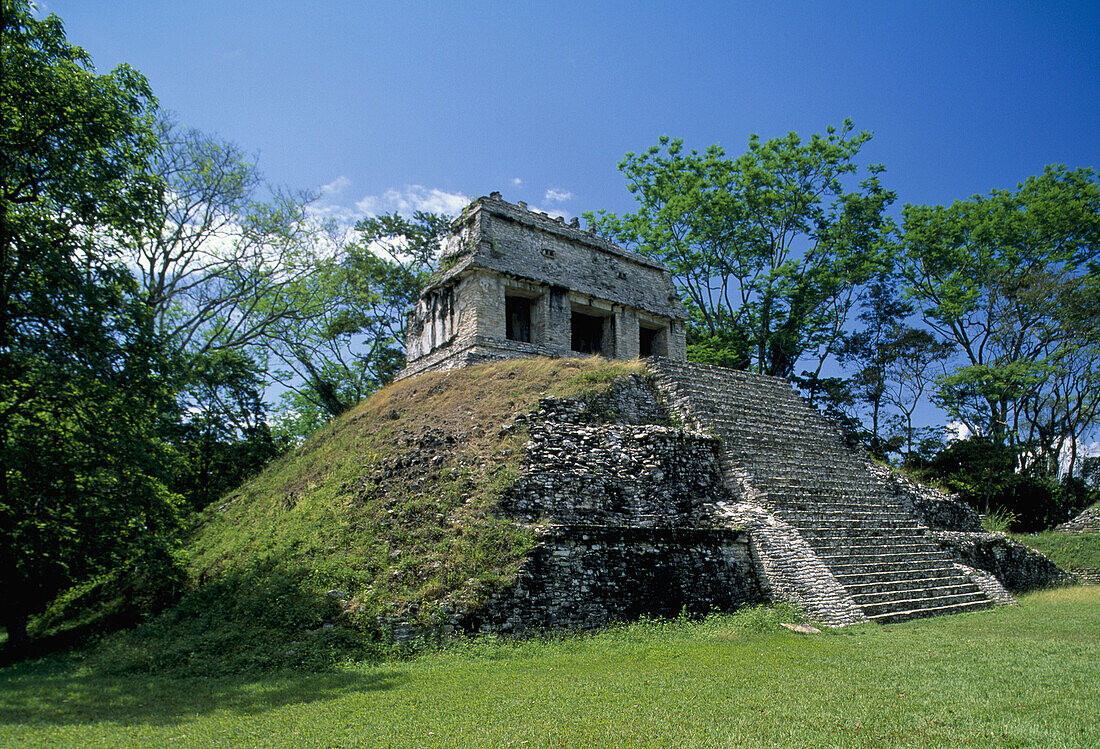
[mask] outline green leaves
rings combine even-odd
[[[944,207],[906,206],[904,212],[904,274],[910,296],[921,305],[926,324],[945,341],[955,345],[963,359],[962,365],[939,381],[938,401],[975,433],[1018,449],[1024,462],[1042,465],[1041,471],[1057,473],[1068,450],[1071,470],[1078,439],[1100,419],[1100,352],[1096,332],[1100,325],[1096,291],[1100,286],[1096,259],[1100,258],[1100,184],[1093,169],[1073,169],[1054,164],[1011,191],[998,190]]]
[[[5,1],[1,20],[3,74],[0,78],[0,548],[0,590],[9,637],[16,645],[25,634],[26,617],[66,586],[128,560],[171,547],[179,519],[177,498],[164,487],[172,456],[159,437],[162,415],[171,409],[170,379],[137,288],[117,253],[145,231],[159,203],[161,184],[146,168],[157,143],[150,116],[156,104],[143,76],[123,65],[108,75],[96,75],[87,53],[66,43],[60,19],[34,20],[26,3]]]
[[[851,121],[804,142],[796,133],[766,141],[752,135],[746,153],[733,160],[716,144],[702,152],[684,152],[682,141],[664,136],[642,155],[630,154],[618,165],[638,203],[637,212],[620,216],[604,212],[586,215],[591,229],[664,262],[673,273],[692,318],[692,341],[735,335],[748,338],[746,365],[760,372],[790,377],[800,359],[815,358],[820,362],[834,354],[847,313],[856,298],[855,290],[890,263],[892,225],[884,212],[895,196],[877,181],[881,166],[872,166],[862,181],[852,183],[859,170],[855,159],[870,133],[855,133]]]
[[[286,298],[301,306],[291,325],[276,329],[268,348],[281,365],[275,375],[288,389],[282,405],[285,426],[294,437],[305,437],[329,419],[347,410],[380,386],[391,381],[404,364],[405,311],[416,301],[439,255],[442,240],[449,230],[450,220],[444,216],[418,211],[410,218],[395,213],[364,219],[356,224],[354,238],[321,271],[293,285]]]

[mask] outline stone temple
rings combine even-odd
[[[603,403],[544,400],[536,414],[517,414],[505,429],[524,428],[529,437],[521,477],[501,498],[501,509],[516,521],[543,529],[513,583],[459,624],[484,631],[518,632],[549,627],[590,628],[644,614],[706,613],[764,601],[789,601],[801,606],[814,619],[833,626],[964,612],[1014,600],[1011,593],[1071,579],[1046,558],[1001,534],[986,533],[973,510],[939,491],[909,481],[854,449],[836,425],[803,401],[786,380],[685,361],[685,315],[665,267],[546,215],[504,202],[496,193],[473,202],[456,222],[444,256],[447,269],[429,284],[409,318],[407,377],[509,357],[599,355],[610,358],[646,357],[649,373],[618,380]]]
[[[425,288],[407,323],[407,365],[397,378],[511,357],[596,355],[625,359],[658,355],[682,362],[685,358],[685,314],[667,269],[661,264],[580,229],[576,218],[570,223],[528,209],[524,203],[510,204],[495,193],[472,202],[455,222],[442,259],[444,270]]]

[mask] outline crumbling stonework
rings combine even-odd
[[[1100,533],[1100,506],[1088,508],[1071,520],[1056,526],[1055,530],[1061,532],[1075,534]]]
[[[592,354],[625,359],[651,355],[685,359],[685,314],[666,268],[656,261],[623,249],[579,227],[527,209],[525,205],[507,203],[496,193],[470,204],[454,224],[442,258],[445,269],[426,287],[407,320],[407,365],[397,378],[504,358],[538,356],[560,357]]]
[[[719,459],[721,444],[711,435],[644,421],[668,422],[651,384],[638,376],[619,381],[606,396],[587,402],[545,399],[537,413],[519,420],[529,431],[522,477],[502,499],[502,509],[520,522],[543,524],[538,544],[524,563],[514,583],[468,617],[467,626],[484,631],[518,632],[549,627],[591,628],[641,615],[705,614],[763,600],[756,577],[747,534],[724,518],[718,507],[731,499],[724,482]]]
[[[743,605],[763,601],[752,571],[747,534],[737,529],[645,528],[624,526],[552,525],[542,534],[540,542],[524,564],[515,583],[470,617],[466,625],[476,630],[518,633],[533,629],[559,628],[588,629],[643,616],[675,616],[682,611],[694,615],[733,610]]]
[[[837,625],[867,620],[884,622],[984,608],[997,600],[955,565],[959,560],[935,543],[913,512],[918,507],[945,517],[953,516],[927,491],[895,479],[849,446],[837,427],[801,400],[790,384],[783,380],[720,368],[656,359],[651,364],[660,390],[683,423],[710,430],[723,440],[723,467],[727,482],[741,501],[727,509],[750,533],[763,588],[773,597],[797,602],[826,623]]]
[[[1020,593],[1055,585],[1071,584],[1076,582],[1073,576],[1059,568],[1044,555],[999,533],[974,533],[932,530],[929,534],[941,548],[952,553],[967,565],[991,573],[1008,590],[1014,593]]]

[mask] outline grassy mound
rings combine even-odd
[[[209,508],[198,523],[188,547],[190,593],[170,612],[134,630],[111,637],[93,655],[106,669],[216,674],[285,667],[322,667],[346,658],[361,658],[384,646],[386,626],[397,619],[427,625],[444,622],[450,613],[475,606],[512,579],[535,539],[536,529],[516,523],[499,513],[498,498],[518,478],[526,436],[522,427],[506,428],[517,414],[532,412],[544,396],[596,398],[617,378],[644,369],[639,362],[610,362],[595,359],[515,360],[426,375],[383,388],[235,492]]]

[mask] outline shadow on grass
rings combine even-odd
[[[109,676],[95,675],[73,675],[73,664],[66,658],[48,664],[40,662],[13,667],[0,675],[0,724],[34,726],[61,726],[108,722],[124,725],[171,725],[200,714],[223,711],[239,716],[262,713],[288,705],[313,703],[334,699],[350,693],[389,690],[405,681],[403,672],[391,669],[356,673],[343,671],[311,674],[281,673],[259,677],[180,678],[151,675]]]
[[[342,610],[339,600],[311,588],[302,575],[270,563],[212,580],[187,594],[173,608],[134,628],[109,634],[87,649],[18,662],[0,670],[0,723],[31,725],[91,724],[106,721],[127,724],[170,724],[186,716],[219,711],[241,714],[257,713],[292,704],[329,700],[351,692],[385,690],[402,682],[404,675],[390,666],[347,671],[340,667],[344,662],[379,663],[398,653],[374,634],[334,624]]]

